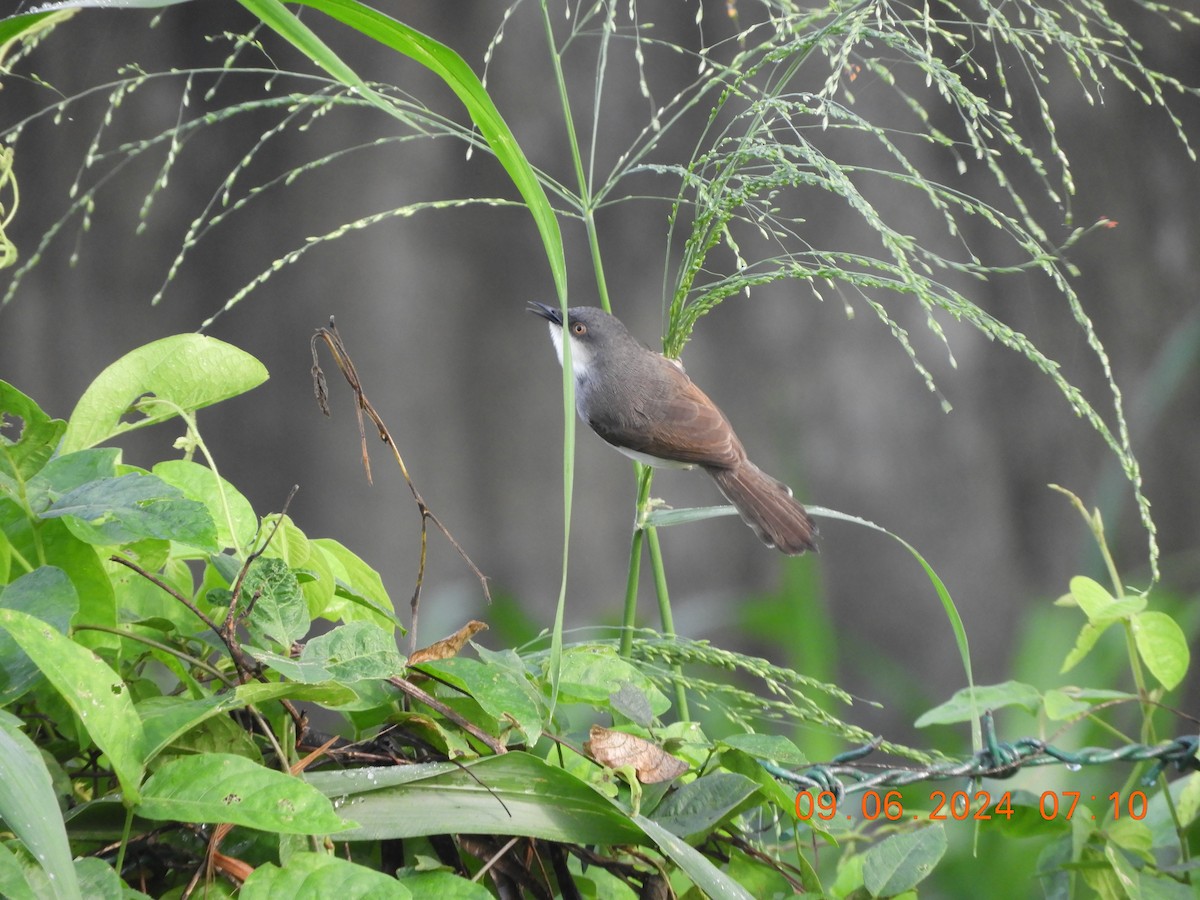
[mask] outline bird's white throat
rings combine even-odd
[[[592,360],[591,349],[579,340],[571,337],[571,349],[572,372],[577,383],[587,378]],[[554,322],[549,322],[549,331],[561,366],[563,362],[563,327]]]

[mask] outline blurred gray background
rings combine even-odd
[[[522,208],[427,211],[342,237],[284,268],[208,330],[264,360],[272,379],[255,392],[200,413],[200,425],[224,472],[263,513],[279,508],[293,483],[301,487],[290,513],[309,535],[337,537],[379,570],[404,618],[417,567],[418,513],[382,445],[372,440],[375,487],[364,480],[350,395],[325,355],[335,416],[324,420],[311,397],[309,335],[334,314],[371,399],[390,426],[419,490],[485,574],[535,620],[550,626],[561,557],[561,405],[559,371],[543,322],[522,312],[529,298],[553,303],[553,286],[531,218]],[[1048,606],[1093,560],[1083,522],[1050,482],[1105,506],[1119,562],[1132,585],[1146,583],[1146,542],[1112,454],[1034,366],[969,329],[944,321],[958,369],[924,327],[925,314],[901,297],[887,300],[955,410],[946,415],[889,333],[860,301],[852,321],[834,294],[821,304],[806,285],[786,284],[732,299],[701,322],[683,358],[692,377],[726,410],[755,460],[808,501],[880,522],[916,546],[943,578],[964,617],[980,684],[1010,677],[1016,647],[1030,648],[1047,621],[1078,627],[1077,614]],[[81,176],[85,185],[106,177],[87,231],[70,219],[0,314],[0,375],[64,418],[88,382],[120,355],[149,340],[194,328],[280,255],[345,222],[418,200],[517,195],[493,158],[444,139],[365,149],[261,195],[201,241],[155,307],[150,305],[190,224],[279,114],[250,114],[189,139],[137,234],[140,210],[164,163],[166,144],[125,166],[112,154]],[[1064,66],[1041,88],[1058,119],[1058,137],[1075,166],[1074,223],[1116,219],[1069,253],[1082,272],[1073,282],[1113,360],[1159,528],[1166,594],[1193,595],[1200,581],[1196,544],[1200,388],[1195,365],[1200,329],[1200,175],[1163,113],[1113,83],[1090,106]],[[825,609],[837,634],[837,681],[884,704],[903,720],[964,684],[950,627],[922,570],[894,541],[859,527],[825,520],[819,558],[790,563],[762,546],[736,518],[724,518],[662,531],[678,630],[805,667],[793,648],[739,633],[749,611],[769,593],[800,617]],[[233,4],[191,3],[160,15],[89,9],[58,29],[2,84],[0,127],[8,127],[65,96],[114,80],[121,65],[136,61],[148,71],[221,64],[231,45],[206,36],[246,29],[250,18]],[[633,500],[632,467],[584,428],[579,430],[568,627],[617,620],[624,592]],[[529,3],[511,18],[488,73],[488,89],[532,162],[574,185],[540,18]],[[54,121],[45,115],[26,125],[15,144],[22,205],[9,231],[25,259],[70,205],[69,191],[107,106],[103,90]],[[597,215],[614,309],[647,344],[659,344],[667,206],[650,202],[605,208]],[[972,298],[1043,347],[1113,422],[1098,364],[1044,277],[1012,276],[969,285]],[[262,78],[226,77],[213,104],[202,100],[215,78],[199,79],[185,108],[183,77],[150,81],[124,100],[99,144],[108,151],[234,100],[259,96]],[[244,173],[237,195],[308,159],[398,132],[383,114],[348,109],[267,142]],[[442,538],[431,535],[420,642],[434,641],[470,617],[489,618],[478,585]],[[304,17],[365,76],[397,84],[441,113],[464,121],[461,105],[430,73],[309,12]],[[477,71],[503,13],[500,3],[382,3],[379,7],[453,46]],[[599,155],[604,170],[648,118],[628,52],[610,63]],[[1177,34],[1141,15],[1129,23],[1146,42],[1145,62],[1200,84],[1200,32]],[[581,225],[563,219],[574,306],[597,302]],[[720,501],[702,474],[667,472],[656,477],[654,493],[677,507]],[[583,48],[566,59],[580,135],[589,141],[593,53]],[[694,6],[648,4],[660,36],[695,44]],[[167,454],[178,429],[167,425],[130,437],[125,459],[146,466]],[[695,62],[666,53],[653,60],[659,103],[694,76]],[[843,207],[805,210],[834,248],[856,228]],[[893,95],[864,77],[856,87],[859,111],[886,114]],[[1037,100],[1014,74],[1015,113],[1036,134]],[[1200,100],[1172,95],[1173,110],[1200,141]],[[271,57],[281,68],[312,72],[309,62],[264,34]],[[721,3],[705,3],[708,40],[731,31]],[[928,173],[952,181],[955,161],[929,150]],[[982,229],[970,239],[984,258],[1007,259]],[[904,197],[880,207],[905,231]],[[816,597],[782,592],[813,576]],[[643,179],[646,192],[672,193],[675,185]],[[644,578],[645,622],[654,623],[650,584]],[[1069,645],[1047,646],[1051,673]],[[1061,211],[1042,217],[1064,239]],[[809,77],[815,89],[828,73],[816,62]],[[871,710],[850,717],[872,728]]]

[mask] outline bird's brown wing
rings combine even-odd
[[[712,400],[692,382],[680,366],[664,358],[652,381],[653,387],[612,406],[629,412],[626,416],[591,418],[588,424],[610,444],[661,459],[687,464],[726,468],[736,466],[745,456],[745,451],[725,416]]]

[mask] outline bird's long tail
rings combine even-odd
[[[817,531],[815,524],[804,508],[793,496],[790,488],[745,459],[735,468],[706,467],[706,471],[710,474],[723,494],[735,507],[743,519],[756,533],[764,543],[789,555],[798,555],[808,550],[816,550],[815,538]]]

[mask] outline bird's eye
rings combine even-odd
[[[586,333],[587,329],[585,324],[579,321],[572,323],[571,328],[572,332],[577,336],[581,336]]]

